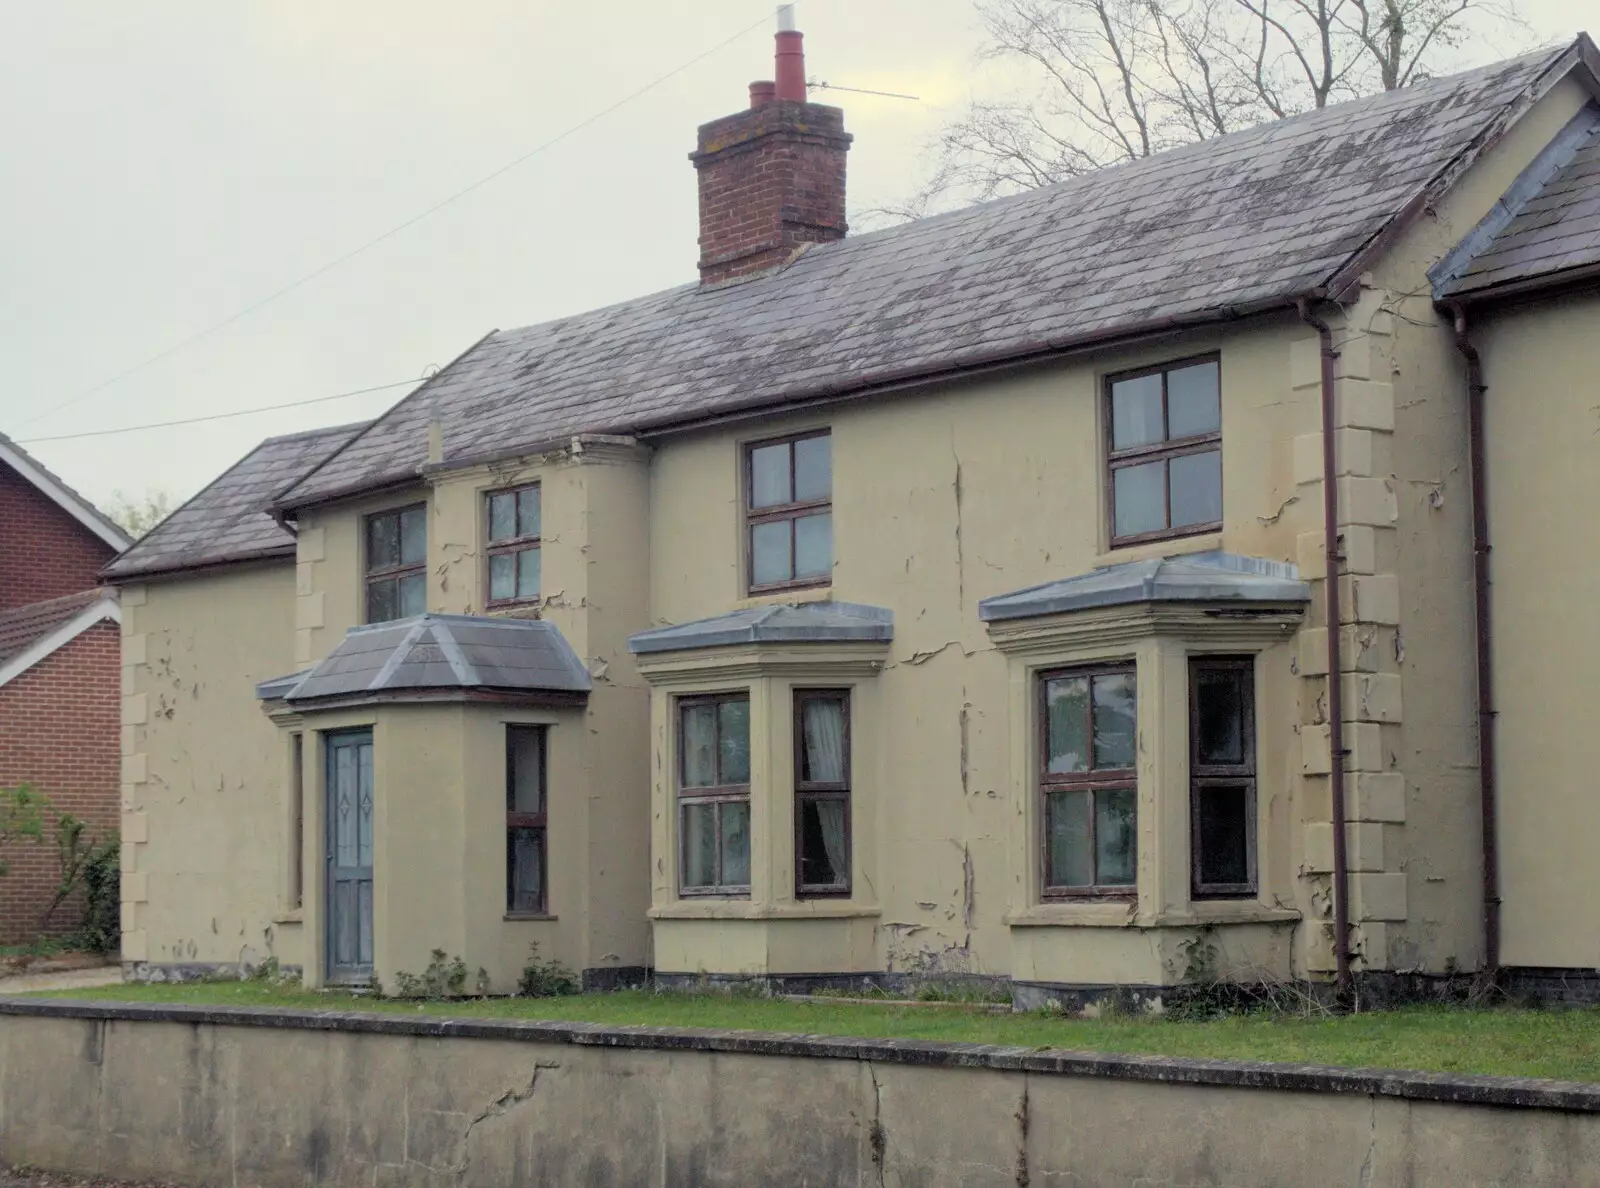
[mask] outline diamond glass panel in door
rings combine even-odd
[[[746,495],[748,590],[755,592],[824,584],[830,580],[833,562],[831,500],[831,436],[824,432],[746,446]]]
[[[750,755],[748,695],[741,692],[679,699],[678,706],[678,775],[677,779],[680,893],[688,894],[731,894],[747,892],[750,878],[749,799]]]
[[[1222,517],[1220,363],[1211,357],[1108,379],[1108,396],[1111,544],[1116,545],[1163,539],[1219,529]]]
[[[333,982],[352,983],[371,980],[373,954],[374,802],[373,747],[369,731],[326,734],[327,901],[327,978]]]
[[[541,486],[535,484],[511,490],[491,492],[486,497],[488,572],[488,606],[538,602],[541,581],[542,505]]]
[[[796,892],[798,896],[848,895],[851,885],[850,830],[851,782],[849,692],[845,690],[797,690],[794,695]]]
[[[1138,747],[1135,674],[1131,667],[1120,666],[1045,675],[1040,681],[1041,747],[1040,801],[1042,885],[1045,897],[1080,895],[1126,895],[1136,882],[1137,753]]]
[[[366,622],[373,623],[420,614],[426,610],[426,507],[416,506],[366,517],[366,528]]]
[[[1252,658],[1195,657],[1190,661],[1190,776],[1193,894],[1198,898],[1252,897],[1256,892],[1256,772]]]

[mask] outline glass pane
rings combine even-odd
[[[832,567],[831,536],[831,514],[825,513],[799,518],[794,523],[796,557],[796,578],[812,578],[829,576]]]
[[[398,613],[397,602],[398,595],[397,584],[392,578],[368,583],[367,591],[367,622],[374,623],[387,621],[396,618]]]
[[[1195,683],[1196,759],[1201,764],[1239,765],[1245,762],[1245,721],[1244,672],[1240,670],[1203,668],[1197,671]]]
[[[408,617],[423,614],[426,610],[426,588],[424,574],[413,574],[399,579],[398,583],[399,617]]]
[[[715,829],[716,804],[689,804],[682,807],[682,835],[680,842],[682,849],[683,885],[689,887],[705,887],[715,885],[717,848]]]
[[[1088,716],[1089,679],[1085,677],[1051,679],[1046,687],[1047,723],[1047,771],[1059,774],[1087,771],[1089,766]]]
[[[1136,791],[1132,789],[1099,790],[1096,794],[1096,860],[1099,885],[1110,886],[1132,885],[1136,877]]]
[[[508,792],[507,806],[510,811],[524,813],[540,813],[544,812],[543,765],[544,734],[540,728],[507,727],[508,760]]]
[[[537,598],[540,592],[541,568],[541,548],[529,548],[517,553],[517,598]]]
[[[490,600],[510,599],[516,596],[516,555],[512,553],[504,553],[490,556]]]
[[[1076,887],[1093,885],[1093,865],[1091,852],[1090,815],[1091,791],[1050,793],[1046,801],[1046,839],[1047,861],[1046,884],[1053,887]]]
[[[358,837],[357,806],[358,784],[356,747],[352,746],[339,746],[335,751],[335,815],[334,830],[336,867],[352,868],[357,866]]]
[[[509,493],[491,495],[489,502],[489,540],[496,541],[508,539],[516,535],[516,495]]]
[[[1136,730],[1135,679],[1132,673],[1097,676],[1093,678],[1094,721],[1093,764],[1094,769],[1131,768],[1135,764]]]
[[[795,490],[795,500],[800,501],[819,499],[831,498],[831,439],[828,435],[800,440],[794,444]]]
[[[749,782],[750,766],[749,741],[749,704],[747,699],[722,701],[718,705],[720,720],[719,738],[720,758],[720,778],[722,784],[743,784]]]
[[[1222,519],[1222,478],[1219,451],[1209,451],[1170,459],[1172,527],[1217,522]]]
[[[371,517],[367,522],[367,567],[369,571],[391,567],[399,563],[400,551],[398,517],[391,515]]]
[[[791,521],[778,521],[751,526],[751,582],[756,586],[788,581],[792,578],[790,548]]]
[[[844,783],[848,778],[845,768],[846,703],[840,698],[811,696],[801,702],[801,725],[802,733],[800,782],[805,783]]]
[[[813,796],[801,798],[798,803],[800,814],[800,884],[807,886],[842,886],[848,882],[848,859],[846,837],[847,801],[841,798],[821,798]]]
[[[1165,437],[1162,415],[1161,377],[1160,373],[1116,382],[1112,387],[1113,449],[1119,450],[1161,441]]]
[[[358,791],[357,814],[357,866],[370,869],[373,865],[373,813],[374,807],[372,745],[368,743],[357,747],[357,785]]]
[[[720,804],[722,830],[721,871],[721,884],[725,886],[744,886],[750,883],[750,845],[749,828],[750,806],[748,801],[730,801]]]
[[[1114,471],[1115,533],[1119,538],[1166,528],[1165,491],[1165,463],[1158,461],[1141,465],[1119,468]]]
[[[400,558],[402,564],[417,564],[425,561],[426,553],[426,510],[422,508],[414,508],[402,513],[400,517]]]
[[[1203,786],[1196,790],[1199,798],[1198,812],[1199,882],[1203,885],[1248,884],[1250,880],[1248,847],[1249,799],[1248,788],[1243,785]]]
[[[539,536],[541,531],[541,488],[536,486],[521,491],[518,495],[518,536]]]
[[[715,786],[716,780],[716,705],[709,703],[695,703],[682,707],[682,786],[686,788]]]
[[[790,459],[790,448],[788,443],[757,448],[751,451],[751,508],[762,508],[791,502]]]
[[[1167,378],[1168,402],[1168,428],[1170,438],[1175,439],[1218,431],[1220,426],[1219,378],[1218,362],[1211,361],[1170,371]]]
[[[514,828],[508,831],[508,910],[515,912],[537,912],[543,910],[544,862],[544,830],[535,828]]]

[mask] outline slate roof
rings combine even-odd
[[[893,637],[893,614],[888,608],[843,602],[825,601],[744,609],[716,617],[646,630],[628,637],[629,651],[640,654],[753,643],[804,643],[887,642]]]
[[[588,672],[554,624],[547,621],[427,614],[404,619],[352,628],[329,655],[286,688],[288,678],[276,678],[257,685],[257,695],[265,699],[282,697],[289,705],[332,698],[346,701],[372,695],[476,691],[587,694],[593,686]]]
[[[269,438],[160,523],[102,571],[107,580],[126,580],[143,575],[235,561],[294,554],[294,539],[266,511],[274,494],[316,465],[368,423],[364,422]]]
[[[427,422],[437,409],[449,466],[552,446],[577,433],[638,433],[725,413],[843,394],[1170,326],[1274,308],[1326,285],[1408,205],[1487,139],[1552,67],[1590,44],[1538,53],[1225,136],[1023,194],[806,250],[785,269],[740,283],[705,288],[690,285],[526,329],[493,332],[278,499],[288,509],[413,476],[427,458]]]
[[[1175,557],[1141,560],[1101,568],[1080,575],[980,600],[979,616],[982,621],[993,622],[1135,603],[1219,602],[1297,603],[1309,600],[1309,587],[1299,579],[1297,567],[1291,564],[1217,551]]]
[[[112,548],[119,551],[128,547],[134,538],[77,491],[69,486],[15,441],[0,433],[0,464],[8,465]]]
[[[86,609],[103,600],[109,600],[106,591],[92,589],[86,591],[26,605],[0,612],[0,667],[75,618]]]
[[[1600,106],[1592,103],[1585,107],[1523,175],[1457,250],[1433,274],[1436,297],[1462,296],[1521,281],[1600,264]]]

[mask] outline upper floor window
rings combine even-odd
[[[1250,658],[1197,658],[1190,661],[1190,744],[1192,890],[1195,898],[1250,897],[1256,893],[1256,779],[1253,662]]]
[[[750,881],[750,712],[747,692],[681,698],[677,703],[679,719],[679,808],[680,891],[690,894],[748,894]]]
[[[1042,747],[1040,781],[1043,847],[1043,897],[1132,895],[1136,879],[1137,730],[1135,668],[1128,664],[1052,672],[1039,678]]]
[[[511,490],[491,492],[487,495],[489,592],[487,602],[491,606],[534,601],[539,598],[541,575],[541,487],[536,484]]]
[[[829,584],[832,568],[831,475],[831,436],[826,430],[778,440],[754,443],[746,447],[747,549],[748,590],[752,594]]]
[[[546,728],[538,726],[508,725],[506,756],[507,914],[544,914],[547,910],[547,883]]]
[[[365,586],[366,622],[374,623],[421,614],[426,610],[426,506],[418,505],[368,516],[365,521],[366,537]]]
[[[1220,530],[1222,518],[1222,491],[1219,360],[1213,356],[1111,377],[1107,381],[1111,544],[1117,546]]]
[[[796,860],[796,891],[798,896],[849,895],[851,888],[850,833],[851,819],[850,696],[848,690],[801,690],[794,693],[795,765],[794,779]]]

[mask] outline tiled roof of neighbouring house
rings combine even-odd
[[[1600,103],[1587,105],[1552,143],[1549,150],[1524,173],[1457,252],[1451,254],[1433,274],[1437,297],[1463,296],[1537,277],[1551,276],[1600,264]]]
[[[267,510],[275,493],[317,464],[364,426],[365,422],[269,438],[172,514],[102,571],[109,580],[124,580],[146,574],[282,555],[293,555],[295,539],[278,524]]]
[[[492,333],[279,497],[289,509],[414,476],[427,459],[428,420],[441,418],[446,465],[460,465],[548,446],[577,433],[638,433],[739,410],[777,407],[1171,326],[1210,321],[1276,307],[1349,275],[1358,253],[1412,203],[1490,140],[1555,66],[1593,54],[1591,42],[1580,43],[1268,124],[1016,196],[806,250],[784,269],[738,284],[680,288],[530,328]]]
[[[88,609],[103,601],[114,602],[114,596],[103,590],[92,589],[86,591],[26,605],[0,612],[0,669],[34,645],[74,620]]]

